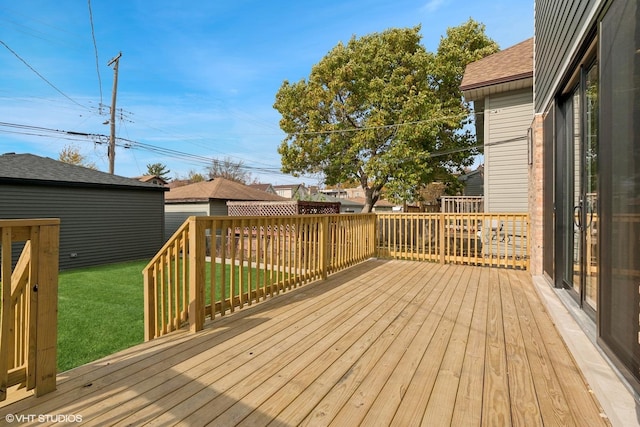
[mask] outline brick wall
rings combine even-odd
[[[532,275],[541,275],[543,271],[543,191],[544,166],[543,161],[543,114],[536,114],[530,128],[530,136],[531,140],[530,144],[529,163],[529,185],[528,194],[529,198],[530,228],[530,237],[531,253],[530,268]],[[547,209],[553,209],[550,205]]]

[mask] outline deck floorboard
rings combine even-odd
[[[426,262],[371,260],[318,282],[288,292],[209,322],[203,331],[196,334],[179,331],[58,375],[57,391],[38,398],[32,396],[4,404],[0,409],[0,420],[8,414],[23,415],[57,414],[82,416],[82,425],[239,425],[248,426],[441,425],[608,426],[608,422],[539,299],[528,272],[493,268],[435,264]],[[31,425],[45,425],[35,418]]]

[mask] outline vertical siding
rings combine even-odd
[[[527,131],[533,119],[533,100],[532,89],[495,95],[486,98],[485,123],[485,212],[528,212],[528,150]]]
[[[163,245],[164,217],[164,191],[125,189],[96,188],[20,185],[0,185],[0,218],[42,218],[49,217],[61,219],[60,240],[60,270],[139,259],[150,258]]]
[[[547,104],[558,89],[553,86],[558,84],[558,77],[562,77],[567,71],[568,64],[567,59],[571,60],[576,54],[575,50],[578,42],[582,41],[596,13],[605,1],[601,0],[535,0],[535,46],[534,50],[535,66],[535,113],[543,113]]]

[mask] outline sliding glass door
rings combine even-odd
[[[625,369],[620,370],[639,393],[640,388],[640,181],[640,3],[636,0],[621,0],[613,2],[602,21],[600,35],[601,44],[600,131],[601,145],[600,156],[601,177],[600,218],[597,228],[601,235],[601,292],[599,314],[600,343]]]
[[[563,285],[571,290],[581,306],[594,316],[597,309],[598,273],[598,107],[598,65],[594,63],[582,70],[578,83],[561,104],[563,118],[559,148],[563,151],[559,157],[562,161],[562,181],[560,198],[562,202],[561,230],[563,254],[562,277]]]

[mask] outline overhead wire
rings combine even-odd
[[[25,60],[16,52],[7,45],[4,41],[0,40],[0,43],[33,72],[41,79],[45,82],[51,87],[67,99],[73,103],[81,107],[86,110],[91,111],[90,108],[83,105],[76,101],[66,94],[56,86],[47,79]]]
[[[108,142],[109,136],[102,134],[62,130],[43,127],[3,122],[0,122],[0,127],[6,127],[18,130],[10,131],[0,129],[0,132],[22,134],[35,136],[54,137],[46,134],[46,132],[55,134],[57,138],[84,140],[91,137],[94,143],[103,144]],[[116,137],[116,145],[121,148],[130,149],[141,149],[161,154],[166,156],[209,166],[213,162],[220,162],[220,160],[212,157],[204,156],[190,153],[169,148],[161,147],[127,138]],[[440,157],[458,152],[469,151],[484,147],[489,147],[528,139],[526,135],[484,144],[475,144],[470,146],[454,149],[430,153],[428,157]],[[262,167],[242,165],[241,168],[251,171],[270,173],[278,171],[280,167]]]
[[[100,73],[99,64],[99,59],[96,39],[95,35],[95,31],[93,19],[93,15],[92,11],[91,0],[88,0],[89,21],[90,21],[91,32],[94,50],[96,63],[96,68],[98,81],[100,98],[99,111],[101,113],[103,102],[103,97],[101,77]]]
[[[71,140],[80,141],[92,141],[98,144],[106,144],[109,139],[108,135],[87,132],[71,131],[28,125],[3,122],[0,123],[0,132]],[[157,153],[170,157],[208,166],[213,162],[220,162],[216,158],[194,154],[172,149],[153,145],[127,138],[116,137],[116,145],[121,148],[128,149],[139,149]],[[279,167],[263,167],[251,166],[243,164],[240,168],[250,171],[282,174]],[[1,129],[3,127],[9,128],[13,130],[7,130]]]

